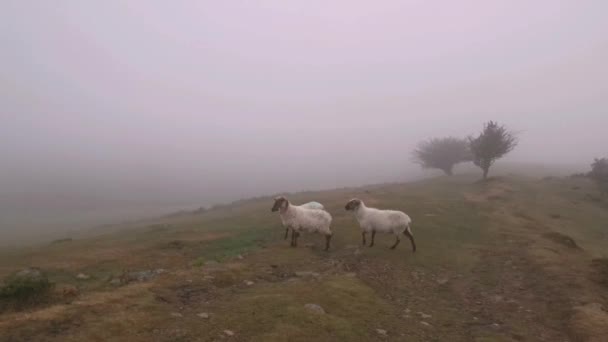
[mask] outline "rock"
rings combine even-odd
[[[203,319],[209,319],[210,317],[211,316],[207,313],[199,313],[197,316]]]
[[[389,334],[388,333],[386,330],[382,329],[376,329],[376,332],[381,336],[385,337]]]
[[[494,329],[500,329],[501,325],[500,327],[500,324],[496,323],[494,323],[490,326]]]
[[[421,321],[420,323],[425,326],[428,327],[432,327],[432,325],[424,321]]]
[[[210,281],[215,279],[215,277],[213,276],[207,275],[203,277],[203,281],[204,280]]]
[[[121,284],[121,280],[117,278],[110,280],[109,284],[110,283],[113,286],[120,286]]]
[[[496,295],[492,297],[492,299],[495,303],[502,302],[504,298],[503,297],[499,295]]]
[[[90,276],[83,273],[79,273],[76,277],[77,279],[82,280],[87,280],[91,278]]]
[[[437,279],[437,283],[440,285],[444,285],[444,284],[448,283],[449,279],[446,277],[442,277]]]
[[[418,313],[421,317],[421,318],[425,319],[429,319],[432,318],[432,315],[429,315],[422,312],[418,312]]]
[[[295,272],[295,274],[296,276],[301,278],[304,277],[319,277],[320,275],[319,273],[310,271],[299,271]]]
[[[28,278],[33,279],[40,278],[42,277],[42,273],[39,269],[35,268],[27,268],[16,273],[14,277],[23,278]]]
[[[306,304],[304,307],[308,310],[315,313],[320,314],[325,314],[325,311],[320,305],[316,304]]]
[[[233,331],[229,330],[225,330],[223,331],[225,335],[231,337],[235,335],[235,333]]]
[[[149,281],[155,278],[159,275],[165,273],[165,269],[158,269],[154,270],[149,270],[130,272],[126,273],[123,277],[123,282],[129,283],[130,282],[142,282]]]
[[[253,286],[255,283],[252,281],[247,280],[246,282],[245,280],[245,284],[248,286]]]
[[[173,317],[177,318],[181,318],[184,316],[180,313],[174,312],[175,313],[171,313],[170,316]]]
[[[240,253],[239,256],[238,254],[236,258],[240,260],[243,260],[244,258]]]
[[[407,314],[411,313],[411,310],[408,308],[407,308],[403,311]]]

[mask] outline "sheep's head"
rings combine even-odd
[[[280,209],[283,210],[287,209],[289,202],[285,197],[281,196],[274,198],[274,204],[271,210],[273,212],[279,211]]]
[[[361,206],[362,202],[360,199],[355,198],[353,199],[352,199],[346,204],[345,209],[348,211],[354,211],[358,209]]]

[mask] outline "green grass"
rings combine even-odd
[[[588,199],[594,188],[587,180],[558,178],[542,180],[511,176],[478,183],[477,177],[457,176],[406,184],[394,184],[289,195],[294,204],[314,200],[322,202],[334,218],[331,250],[324,253],[322,236],[303,235],[298,248],[290,248],[277,214],[269,211],[273,201],[268,197],[242,201],[203,213],[164,218],[89,237],[48,244],[34,248],[1,252],[0,274],[8,274],[23,267],[36,266],[46,269],[52,282],[77,286],[83,294],[82,302],[101,296],[93,305],[98,313],[113,312],[117,317],[98,318],[73,305],[54,320],[61,323],[59,328],[47,324],[29,325],[28,339],[51,334],[50,340],[89,340],[93,339],[217,341],[226,329],[236,332],[235,340],[268,341],[404,340],[423,341],[511,340],[540,334],[562,340],[567,334],[561,316],[541,314],[546,308],[569,310],[556,304],[567,299],[574,302],[579,292],[588,298],[596,298],[582,271],[593,259],[606,258],[608,210],[604,203]],[[395,237],[378,234],[375,248],[360,247],[361,234],[353,215],[344,210],[345,201],[356,195],[371,206],[404,210],[412,217],[418,251],[413,254],[406,238],[394,252],[388,249]],[[132,285],[117,288],[110,286],[107,280],[126,270],[147,270],[160,268],[168,269],[168,273],[134,291]],[[322,316],[310,313],[303,306],[308,303],[320,304],[327,312]],[[319,278],[293,278],[296,271],[317,271]],[[431,314],[432,329],[421,324],[418,312]],[[575,251],[559,242],[572,238],[580,248]],[[91,276],[91,280],[79,281],[74,276],[81,272]],[[211,318],[203,322],[196,314],[209,311]],[[534,315],[518,311],[520,306],[534,309]],[[26,325],[15,324],[12,333],[22,332]],[[380,337],[375,329],[388,330],[388,338]],[[504,297],[498,305],[487,298]],[[495,321],[507,328],[491,329]],[[218,261],[219,265],[206,265],[207,261]],[[180,311],[181,319],[169,316]],[[545,236],[560,237],[558,242]],[[412,312],[404,319],[405,309]]]

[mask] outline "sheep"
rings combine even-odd
[[[274,204],[270,211],[275,212],[279,211],[283,225],[286,229],[286,236],[290,228],[292,230],[291,243],[291,247],[297,247],[297,240],[301,232],[319,233],[325,235],[326,244],[325,251],[329,250],[332,233],[330,228],[332,220],[331,215],[324,210],[318,209],[311,209],[300,206],[291,205],[289,201],[284,196],[280,196],[274,199]]]
[[[387,210],[381,210],[373,208],[369,208],[365,206],[364,202],[359,199],[355,198],[347,203],[345,207],[346,211],[353,211],[358,222],[362,230],[362,244],[366,245],[366,234],[370,231],[372,235],[369,247],[374,246],[375,233],[393,233],[397,239],[394,244],[389,249],[395,249],[400,242],[399,237],[402,233],[410,239],[413,251],[416,252],[416,246],[411,227],[412,221],[408,215],[401,211]]]
[[[303,207],[309,209],[317,209],[324,210],[324,207],[321,203],[317,202],[316,202],[312,201],[314,202],[309,202],[301,205],[301,207]]]
[[[324,210],[324,206],[321,203],[313,201],[300,205],[300,207],[301,207],[309,209],[317,209]],[[286,226],[284,239],[287,239],[289,231],[289,228],[287,227]]]

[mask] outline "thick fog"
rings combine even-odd
[[[520,145],[504,161],[514,163],[587,166],[593,158],[608,154],[608,2],[602,1],[344,1],[28,1],[4,0],[0,14],[0,241],[18,226],[24,237],[41,229],[74,229],[88,224],[225,201],[261,194],[415,179],[430,174],[411,163],[411,151],[418,141],[434,136],[465,136],[478,132],[484,121],[495,120],[520,133]]]

